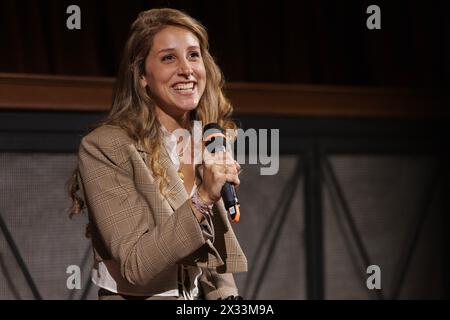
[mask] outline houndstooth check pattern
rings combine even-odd
[[[137,294],[144,292],[156,293],[166,291],[177,284],[177,264],[204,267],[200,283],[207,299],[215,299],[238,294],[231,273],[247,271],[247,262],[230,224],[222,202],[216,203],[213,209],[212,225],[215,235],[213,239],[205,235],[193,212],[193,208],[183,184],[163,147],[161,154],[161,165],[166,168],[169,176],[168,195],[163,198],[153,176],[146,164],[150,155],[132,141],[120,127],[105,125],[96,129],[83,138],[79,150],[79,180],[87,207],[91,226],[95,260],[112,259],[116,262],[121,275],[130,285],[127,290],[134,290]]]

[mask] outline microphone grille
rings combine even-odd
[[[204,133],[208,131],[210,133],[220,133],[225,134],[225,133],[223,129],[219,124],[215,123],[208,123],[208,124],[204,126],[203,131]]]

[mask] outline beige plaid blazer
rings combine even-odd
[[[110,272],[116,272],[127,281],[127,288],[118,288],[119,292],[145,293],[155,294],[177,288],[177,272],[179,264],[203,267],[203,272],[199,282],[207,300],[238,294],[232,274],[247,271],[247,260],[237,240],[230,224],[222,201],[215,203],[213,211],[214,242],[204,236],[203,231],[194,214],[188,195],[166,150],[162,148],[160,157],[161,165],[166,168],[169,176],[168,195],[162,196],[152,174],[147,165],[150,155],[142,148],[136,145],[121,128],[109,125],[103,125],[82,138],[79,150],[79,181],[81,192],[87,206],[90,223],[90,230],[96,262],[105,261],[113,265]]]

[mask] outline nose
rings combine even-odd
[[[193,74],[193,70],[188,60],[184,59],[180,62],[178,73],[178,75],[188,78]]]

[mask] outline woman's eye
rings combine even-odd
[[[163,57],[161,61],[165,62],[163,61],[168,61],[173,60],[174,56],[172,55],[167,55]]]
[[[192,52],[188,55],[192,58],[196,58],[200,57],[200,53],[196,51]]]

